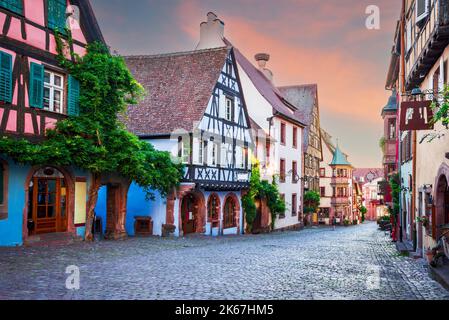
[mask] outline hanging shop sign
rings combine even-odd
[[[432,122],[433,114],[432,106],[432,101],[411,101],[407,102],[401,102],[401,110],[400,129],[401,131],[416,130],[433,130],[434,127]]]

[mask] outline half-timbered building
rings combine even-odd
[[[242,192],[249,187],[251,168],[251,151],[253,143],[250,128],[250,123],[241,87],[233,49],[229,46],[214,49],[150,56],[136,56],[126,57],[127,64],[136,79],[144,86],[148,93],[139,106],[129,106],[126,123],[129,130],[161,150],[171,152],[174,161],[181,161],[186,167],[181,185],[164,199],[157,192],[154,200],[146,200],[144,191],[133,184],[130,190],[127,223],[128,234],[135,234],[135,221],[147,217],[151,218],[152,234],[159,235],[173,234],[179,236],[195,233],[209,235],[218,235],[239,234],[243,232],[244,221],[241,203]]]
[[[278,215],[273,223],[264,202],[259,203],[256,221],[257,227],[264,230],[274,225],[274,230],[300,228],[302,221],[302,205],[303,157],[302,149],[303,143],[303,130],[305,125],[301,120],[299,115],[300,111],[290,102],[286,98],[275,85],[273,79],[273,74],[266,66],[271,56],[263,53],[255,55],[257,67],[241,53],[238,49],[234,47],[237,64],[241,79],[242,88],[247,104],[249,115],[257,130],[255,137],[257,147],[255,154],[260,163],[262,179],[272,182],[273,178],[277,181],[281,195],[286,200],[286,214]],[[232,45],[230,40],[224,37],[224,22],[211,12],[207,14],[207,21],[200,24],[200,39],[197,49],[213,48],[222,45]]]
[[[0,135],[37,141],[45,139],[46,130],[53,127],[58,120],[78,114],[79,82],[58,65],[56,53],[55,31],[60,32],[63,38],[67,38],[67,26],[73,37],[72,51],[83,56],[87,43],[94,41],[104,41],[89,2],[85,0],[0,0]],[[21,245],[31,236],[37,237],[46,233],[66,232],[74,235],[83,234],[86,215],[86,191],[89,178],[88,174],[75,168],[53,166],[50,162],[47,166],[37,167],[17,164],[4,154],[0,154],[0,245]]]

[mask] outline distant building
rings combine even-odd
[[[310,84],[308,85],[300,85],[296,86],[280,87],[279,90],[283,93],[287,100],[291,102],[298,109],[296,113],[301,120],[306,125],[303,136],[304,170],[303,175],[305,180],[304,185],[304,191],[306,192],[310,190],[318,192],[320,191],[319,175],[320,163],[323,159],[322,143],[321,134],[320,115],[318,99],[318,86],[315,84]]]
[[[320,193],[321,197],[320,214],[320,220],[330,223],[335,216],[337,219],[337,223],[342,224],[346,221],[352,224],[355,218],[353,210],[353,168],[347,159],[347,155],[343,154],[338,145],[334,145],[331,140],[333,138],[321,128],[323,151],[323,160],[320,167]]]

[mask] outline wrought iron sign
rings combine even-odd
[[[432,101],[429,100],[425,101],[410,101],[401,103],[401,110],[400,129],[401,131],[416,130],[433,130],[433,124],[431,120],[433,119]]]

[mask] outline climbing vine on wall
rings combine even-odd
[[[270,209],[272,219],[272,223],[271,227],[274,228],[276,217],[281,214],[285,213],[286,209],[285,201],[281,198],[278,187],[274,178],[272,182],[265,181],[261,181],[260,166],[259,161],[254,161],[253,164],[249,191],[246,195],[242,197],[242,204],[245,214],[247,224],[249,230],[252,230],[253,225],[257,212],[255,201],[258,198],[266,200],[268,208]]]
[[[17,139],[5,136],[0,139],[0,152],[6,154],[17,162],[25,164],[40,165],[74,166],[89,171],[92,175],[87,203],[88,209],[85,240],[92,240],[91,228],[102,174],[115,172],[130,181],[134,181],[145,190],[151,199],[153,190],[157,190],[164,196],[174,187],[178,185],[182,176],[183,165],[173,164],[169,153],[155,150],[153,146],[127,131],[122,121],[128,105],[137,103],[144,93],[142,86],[135,80],[121,57],[111,54],[104,44],[95,42],[88,45],[86,54],[81,57],[70,51],[70,31],[68,41],[64,42],[58,34],[56,36],[59,64],[73,77],[79,81],[80,90],[79,97],[79,114],[57,122],[54,129],[47,130],[46,139],[39,143],[33,143],[24,139]]]

